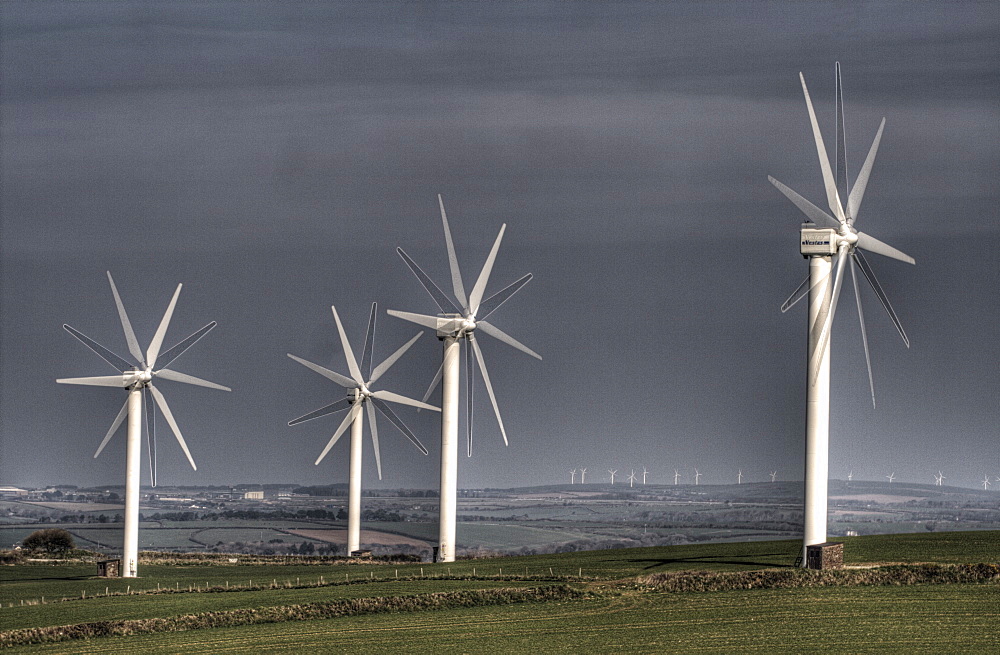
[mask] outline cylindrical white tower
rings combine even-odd
[[[442,395],[441,437],[440,493],[439,506],[439,543],[438,562],[455,562],[457,498],[458,428],[460,349],[460,342],[455,336],[447,336],[442,339],[443,344]]]
[[[347,556],[350,556],[354,552],[360,549],[361,491],[361,481],[363,421],[363,412],[359,412],[353,422],[351,428],[349,482]]]
[[[128,403],[126,458],[126,478],[123,558],[121,566],[121,577],[137,577],[140,486],[141,456],[141,446],[142,390],[137,386],[129,390]]]
[[[802,567],[806,566],[806,546],[827,542],[827,531],[830,379],[830,347],[831,339],[827,339],[821,358],[813,357],[823,327],[831,309],[832,297],[832,257],[813,255],[808,258],[810,263],[809,322],[808,347],[805,467],[804,524],[804,537],[801,555]]]

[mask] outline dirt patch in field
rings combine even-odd
[[[91,512],[95,511],[124,510],[124,506],[120,504],[88,503],[81,503],[53,501],[51,502],[26,502],[23,504],[52,509],[56,509],[71,512]]]
[[[412,537],[384,532],[364,529],[360,531],[360,540],[363,545],[379,544],[388,546],[407,545],[418,547],[430,547],[429,543]],[[319,541],[338,544],[343,544],[347,539],[347,529],[307,529],[305,530],[286,530],[287,533]]]

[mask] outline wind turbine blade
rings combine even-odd
[[[853,188],[848,198],[847,214],[852,225],[857,219],[863,197],[873,165],[882,135],[885,123],[885,118],[883,118],[879,127],[875,138]]]
[[[506,226],[507,225],[503,223],[489,255],[470,295],[469,300],[469,309],[473,315],[477,315],[479,307],[499,249]]]
[[[379,480],[382,480],[382,474],[379,444],[375,410],[371,403],[365,403],[367,406],[367,412],[369,420],[376,463]]]
[[[510,285],[483,301],[479,306],[479,310],[477,314],[480,320],[486,318],[524,286],[533,276],[529,273]]]
[[[397,247],[397,252],[417,278],[418,280],[435,302],[443,313],[461,313],[460,309],[454,305],[452,301],[431,279],[401,248]]]
[[[811,220],[819,225],[824,225],[828,227],[839,228],[838,221],[803,197],[793,190],[771,176],[768,176],[769,181],[788,198]]]
[[[855,269],[857,263],[852,253],[852,262],[850,266],[852,280],[858,312],[868,375],[873,406],[875,408],[875,395],[872,369],[870,360],[869,347],[867,337],[860,292]]]
[[[509,445],[507,437],[502,421],[492,386],[484,360],[479,346],[473,335],[470,333],[469,338],[472,344],[486,388],[492,404],[505,445]]]
[[[911,257],[900,251],[862,232],[857,233],[858,238],[857,247],[870,252],[878,254],[910,264],[915,264],[915,260]]]
[[[811,291],[813,287],[826,282],[828,275],[821,278],[813,286],[807,286],[810,280],[810,276],[807,276],[806,278],[792,294],[785,300],[781,307],[781,312],[784,313],[797,303]]]
[[[106,271],[116,304],[130,353],[135,357],[138,362],[145,366],[145,361],[134,332],[112,277],[110,271]]]
[[[345,388],[352,389],[357,387],[357,383],[347,377],[289,353],[286,353],[288,357],[327,378]]]
[[[317,466],[325,457],[330,450],[348,427],[361,412],[362,402],[354,402],[350,411],[335,432],[315,462]]]
[[[178,284],[177,288],[147,350],[147,363],[150,368],[155,367],[156,361],[179,295],[183,284]]]
[[[465,345],[465,354],[467,366],[466,385],[467,413],[467,456],[472,457],[472,446],[474,418],[474,387],[475,363],[474,356],[471,350],[470,340],[467,339]]]
[[[122,372],[134,368],[134,365],[130,363],[95,341],[91,339],[68,324],[64,324],[63,328],[69,333],[109,364],[118,372]]]
[[[467,307],[468,303],[452,238],[441,194],[438,194],[439,203],[445,236],[454,293],[456,298],[463,307]]]
[[[434,390],[438,385],[442,379],[443,371],[443,360],[442,363],[439,367],[427,390],[422,398],[422,402],[426,402]],[[420,412],[419,408],[417,411]]]
[[[370,385],[377,381],[422,335],[424,332],[422,331],[418,333],[389,357],[377,366],[373,372],[367,384]]]
[[[803,75],[800,71],[800,78],[813,132],[814,138],[827,196],[829,208],[842,224],[845,220],[840,200],[838,195],[835,181],[830,166],[827,153],[807,87]]]
[[[213,321],[158,356],[158,360],[161,367],[165,367],[181,356],[185,352],[204,336],[218,325]]]
[[[346,398],[320,408],[288,422],[288,426],[293,426],[303,422],[342,411],[350,407],[351,405],[350,401]]]
[[[162,369],[154,373],[156,377],[179,382],[220,390],[225,391],[232,391],[229,387],[224,386],[186,374],[167,369]]]
[[[376,317],[377,303],[372,302],[372,305],[368,327],[366,334],[362,356],[360,367],[364,379],[371,379],[372,373],[373,341],[374,343]]]
[[[872,287],[877,297],[883,306],[907,347],[911,346],[910,345],[908,338],[885,293],[878,282],[876,277],[867,260],[862,253],[856,250],[855,257],[860,269]]]
[[[98,386],[124,388],[132,384],[135,376],[119,374],[121,375],[71,378],[67,378],[57,379],[56,382],[62,384],[72,384],[90,386]]]
[[[819,362],[823,355],[830,337],[834,318],[842,285],[844,268],[847,262],[849,245],[844,244],[839,250],[831,302],[826,316],[817,316],[817,322],[813,327],[813,333],[819,327],[814,349],[811,354],[813,377],[810,381],[810,385],[815,384],[820,369]]]
[[[425,326],[440,332],[453,332],[457,330],[463,319],[458,318],[446,318],[393,310],[387,310],[388,314],[417,324]]]
[[[125,403],[114,420],[110,428],[103,439],[93,457],[97,458],[101,453],[112,437],[119,428],[124,420],[128,412],[128,398]]]
[[[483,321],[477,321],[476,326],[485,333],[519,350],[540,360],[543,358],[532,350],[490,323]]]
[[[143,387],[143,404],[145,411],[147,438],[147,448],[150,470],[151,486],[156,487],[157,460],[156,453],[155,428],[155,411],[148,387]]]
[[[371,397],[377,398],[381,400],[398,403],[435,411],[441,411],[441,409],[427,403],[419,401],[385,390],[381,390],[372,392]]]
[[[391,423],[425,455],[429,454],[427,448],[421,443],[407,426],[406,426],[386,403],[376,398],[372,398],[371,402]]]
[[[198,470],[192,456],[175,420],[161,392],[152,385],[147,385],[162,413],[193,469]]]
[[[349,371],[352,377],[358,385],[363,385],[364,381],[343,327],[336,310],[335,305],[331,307],[343,348]]]
[[[848,178],[846,162],[846,133],[840,65],[837,61],[835,65],[836,71],[836,150],[835,156],[836,176],[839,197],[847,198],[849,193],[848,188]],[[852,215],[849,210],[846,216],[851,217]]]

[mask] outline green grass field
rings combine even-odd
[[[238,652],[242,650],[372,652],[521,652],[607,652],[615,648],[632,652],[734,652],[738,651],[803,652],[824,650],[941,652],[993,647],[1000,637],[1000,583],[797,589],[765,589],[694,593],[664,593],[632,584],[635,577],[667,571],[741,571],[791,566],[799,549],[799,541],[760,541],[469,560],[448,564],[196,565],[143,565],[140,578],[104,580],[92,577],[94,565],[44,564],[0,567],[0,631],[125,619],[143,619],[324,602],[343,599],[425,595],[430,593],[548,585],[561,579],[595,594],[588,598],[532,603],[356,616],[117,637],[19,647],[15,652]],[[871,536],[846,540],[846,563],[1000,562],[1000,531]],[[154,590],[158,587],[180,589],[183,593],[103,596],[105,592]],[[184,593],[184,589],[248,585],[252,579],[255,590]],[[802,629],[822,624],[820,631]]]

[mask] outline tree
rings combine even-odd
[[[44,529],[36,531],[23,540],[22,544],[24,548],[35,551],[43,550],[48,553],[63,553],[76,547],[70,532],[63,529],[53,528],[51,529]]]

